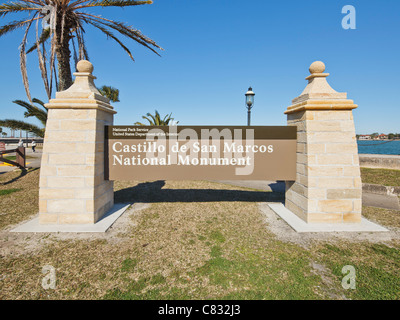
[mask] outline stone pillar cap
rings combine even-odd
[[[307,100],[316,99],[320,100],[343,99],[347,99],[347,93],[341,93],[334,90],[328,83],[326,79],[329,75],[329,73],[324,73],[325,69],[325,64],[321,61],[315,61],[310,65],[309,70],[310,74],[306,79],[309,83],[299,97],[295,98],[291,103],[296,104]]]
[[[117,113],[113,109],[109,102],[110,100],[106,97],[102,96],[95,86],[94,81],[97,78],[92,75],[94,67],[88,60],[82,60],[77,63],[77,72],[74,73],[75,79],[74,83],[66,91],[56,92],[56,99],[51,99],[48,104],[44,105],[49,109],[100,109],[106,112],[114,114]]]
[[[329,73],[324,73],[325,69],[325,64],[321,61],[315,61],[309,66],[310,75],[305,79],[308,80],[308,84],[300,96],[292,100],[292,105],[287,108],[284,114],[289,114],[299,112],[306,110],[352,110],[358,107],[354,104],[352,100],[347,99],[347,93],[335,91],[328,83],[326,79],[329,75]]]
[[[321,61],[316,61],[312,63],[309,68],[309,71],[311,75],[306,78],[307,81],[316,77],[325,77],[329,76],[329,73],[324,73],[325,69],[326,68],[324,63]]]
[[[94,69],[93,64],[86,60],[80,60],[77,64],[77,71],[80,73],[88,73],[92,74]]]
[[[67,90],[56,93],[56,99],[93,99],[109,104],[109,99],[101,95],[97,89],[94,83],[95,76],[91,75],[94,69],[93,64],[86,60],[80,60],[77,64],[77,72],[73,73],[75,80],[73,84]]]

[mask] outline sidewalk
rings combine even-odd
[[[36,152],[32,152],[32,149],[30,148],[28,149],[26,149],[26,154],[28,158],[27,157],[26,163],[30,163],[26,165],[28,166],[26,167],[32,168],[36,168],[40,167],[41,160],[42,154],[42,149],[36,149]]]
[[[366,206],[371,206],[388,209],[400,211],[400,187],[394,187],[372,184],[363,184],[363,204]]]

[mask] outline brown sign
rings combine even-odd
[[[105,177],[110,180],[248,180],[296,180],[296,139],[297,131],[296,127],[276,126],[231,126],[227,127],[219,126],[106,126],[106,158]]]

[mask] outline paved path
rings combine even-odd
[[[399,197],[390,195],[386,195],[370,193],[363,192],[362,198],[362,202],[364,206],[369,206],[387,209],[394,210],[399,210],[400,212],[400,202]]]
[[[32,152],[31,148],[27,149],[26,150],[26,154],[28,158],[26,159],[27,167],[28,168],[36,168],[40,167],[41,158],[42,154],[42,150],[36,150],[36,152]],[[0,174],[18,169],[17,167],[5,165],[0,165]],[[7,146],[7,149],[12,149],[16,147],[17,146]]]
[[[27,156],[30,158],[25,162],[29,163],[27,166],[27,167],[32,168],[36,168],[40,167],[42,152],[42,150],[36,150],[36,151],[34,154],[30,148],[27,152]]]

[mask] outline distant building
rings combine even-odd
[[[359,138],[359,140],[371,140],[372,139],[371,135],[360,135]]]
[[[383,140],[387,140],[388,139],[388,135],[384,134],[382,134],[378,136],[378,139]]]

